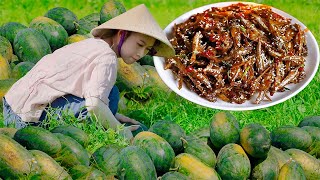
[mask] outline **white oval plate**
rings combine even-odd
[[[160,57],[154,57],[154,63],[157,71],[160,76],[167,86],[180,96],[190,101],[203,106],[216,109],[225,110],[239,111],[246,110],[252,110],[264,108],[272,106],[280,103],[285,101],[294,96],[304,89],[311,81],[315,75],[317,71],[319,63],[319,48],[316,40],[312,33],[309,30],[306,34],[306,38],[308,50],[308,54],[305,65],[306,77],[302,81],[297,84],[292,84],[285,86],[291,90],[283,92],[278,92],[271,96],[272,101],[261,101],[260,104],[255,104],[253,103],[257,95],[254,96],[249,100],[242,104],[238,104],[225,102],[219,99],[215,102],[211,102],[199,96],[194,92],[188,89],[184,84],[180,90],[178,88],[178,82],[174,79],[174,75],[170,69],[164,71],[164,58]],[[200,7],[192,10],[180,16],[170,23],[164,30],[168,37],[168,38],[172,38],[171,32],[174,25],[181,23],[185,21],[192,15],[203,12],[211,7],[223,7],[231,5],[239,2],[221,2]],[[298,20],[292,16],[282,11],[275,8],[272,8],[273,11],[285,17],[292,19],[292,23],[296,23],[300,24],[302,29],[306,29],[306,26]],[[255,3],[248,3],[250,4],[257,4]],[[246,3],[248,2],[240,2],[242,3]]]

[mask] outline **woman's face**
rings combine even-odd
[[[121,57],[124,61],[125,63],[130,64],[134,63],[135,62],[147,54],[148,52],[153,46],[155,42],[155,38],[142,34],[134,32],[131,32],[130,34],[125,40],[122,46],[121,51]]]

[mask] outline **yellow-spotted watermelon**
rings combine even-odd
[[[125,12],[126,12],[126,10],[124,6],[120,1],[116,0],[108,0],[102,7],[100,11],[100,22],[101,24]]]
[[[67,38],[67,43],[70,44],[84,40],[88,38],[87,36],[79,34],[74,34],[70,36]]]
[[[10,67],[9,63],[8,63],[7,59],[5,59],[0,53],[0,80],[2,80],[9,79],[11,70]]]
[[[229,112],[220,112],[216,114],[215,115],[212,120],[210,126],[210,139],[213,145],[217,150],[221,149],[224,145],[231,143],[238,143],[240,139],[240,134],[239,123],[233,115]]]
[[[241,130],[240,135],[240,142],[246,153],[255,158],[266,158],[271,146],[271,142],[270,133],[261,125],[257,123],[252,123],[247,125]]]
[[[158,173],[163,173],[168,172],[170,168],[173,164],[175,155],[174,151],[168,142],[157,134],[148,131],[144,131],[139,133],[135,136],[133,141],[132,144],[141,148],[142,149],[149,155],[153,162]]]

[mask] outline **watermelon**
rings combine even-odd
[[[67,44],[68,32],[63,28],[64,27],[55,21],[49,18],[40,16],[40,17],[35,18],[31,21],[30,26],[30,27],[35,29],[42,33],[46,38],[49,43],[52,52],[62,47]]]
[[[292,160],[291,160],[284,164],[284,165],[280,170],[280,171],[279,175],[278,180],[306,180],[306,177],[304,171],[300,165],[300,164]]]
[[[306,179],[315,180],[320,178],[320,160],[301,150],[292,148],[294,149],[287,149],[286,151],[292,158],[294,160],[303,168],[306,178]]]
[[[275,164],[277,164],[279,171],[283,165],[290,160],[291,157],[290,156],[288,153],[280,149],[273,146],[272,145],[269,151],[268,156],[274,157],[275,161],[276,160]]]
[[[304,126],[300,128],[308,132],[310,136],[311,136],[313,141],[320,141],[320,129],[319,127],[311,126]]]
[[[124,6],[120,1],[116,0],[108,0],[102,7],[100,11],[100,24],[101,24],[123,13],[127,11],[126,10]]]
[[[10,75],[11,72],[9,63],[8,63],[7,59],[5,59],[0,53],[0,80],[2,80],[9,79]]]
[[[241,130],[240,135],[240,142],[246,153],[255,158],[266,158],[271,146],[271,142],[270,133],[261,125],[257,123],[252,123],[247,125]]]
[[[31,171],[33,171],[38,168],[37,164],[35,163],[34,162],[34,158],[32,154],[30,152],[17,142],[15,141],[11,138],[5,135],[1,134],[0,135],[0,150],[1,148],[0,155],[0,177],[6,179],[19,179],[22,175],[31,173]]]
[[[251,177],[251,179],[256,180],[263,180],[261,179],[270,180],[277,180],[279,173],[281,167],[279,166],[277,162],[278,162],[277,156],[275,156],[273,152],[270,149],[269,151],[266,159],[259,159],[255,161],[251,161],[253,166]]]
[[[145,68],[146,72],[148,75],[149,76],[145,79],[149,80],[147,81],[148,85],[153,87],[154,88],[158,88],[162,91],[168,92],[171,91],[168,87],[162,80],[156,70],[154,66],[146,65],[142,65],[143,68]]]
[[[13,54],[13,56],[11,60],[10,65],[11,69],[12,69],[18,64],[22,62],[24,62],[20,60],[17,56]]]
[[[31,62],[20,62],[20,63],[16,65],[13,69],[11,73],[11,78],[18,79],[22,78],[25,75],[33,68],[35,64]]]
[[[28,28],[22,30],[18,32],[14,40],[14,46],[13,44],[15,54],[17,55],[19,59],[23,61],[27,61],[35,63],[39,61],[42,57],[48,54],[52,53],[50,46],[48,42],[45,37],[41,33],[36,30],[32,28]]]
[[[44,16],[49,18],[57,22],[62,25],[69,35],[76,33],[78,26],[78,19],[76,15],[70,10],[66,8],[62,7],[56,7],[54,8],[49,10]]]
[[[212,168],[208,166],[203,163],[197,158],[190,154],[186,153],[181,153],[175,157],[175,166],[174,166],[177,171],[185,175],[189,178],[193,180],[219,180],[221,179],[218,173]]]
[[[67,43],[70,44],[84,40],[88,38],[87,36],[79,34],[74,34],[70,36],[67,38]]]
[[[145,151],[149,156],[153,162],[158,173],[163,173],[168,172],[170,168],[173,164],[175,155],[174,151],[168,142],[157,134],[148,131],[144,131],[142,132],[141,132],[135,136],[133,141],[132,144],[139,147]]]
[[[231,143],[238,143],[240,139],[240,134],[239,123],[233,115],[229,112],[220,112],[216,114],[215,115],[212,120],[210,126],[210,139],[214,147],[219,150],[220,149],[225,145]]]
[[[141,64],[139,65],[147,65],[154,66],[153,56],[147,55],[144,56],[137,61],[139,63]]]
[[[120,152],[122,148],[116,145],[107,145],[99,148],[92,154],[91,159],[91,164],[101,170],[107,175],[116,175],[119,166],[120,156]]]
[[[216,156],[213,150],[205,143],[199,139],[193,136],[187,136],[185,141],[184,142],[184,152],[192,155],[196,157],[202,162],[209,166],[214,168],[216,164]]]
[[[166,173],[162,176],[161,176],[160,180],[190,180],[190,178],[189,178],[185,175],[181,173],[174,171],[169,172]]]
[[[75,140],[84,147],[88,147],[87,146],[89,142],[89,136],[82,130],[74,126],[70,125],[60,125],[51,130],[52,133],[60,133],[68,136],[74,139]]]
[[[84,165],[76,165],[70,169],[70,173],[73,179],[93,180],[98,180],[96,179],[102,180],[106,180],[107,178],[107,176],[101,171],[93,167],[89,167]]]
[[[183,151],[183,143],[181,139],[185,139],[186,135],[185,131],[177,124],[174,122],[166,120],[162,120],[155,122],[149,129],[149,131],[154,133],[160,136],[166,140],[171,146],[175,152],[177,154],[178,154]]]
[[[4,128],[0,128],[0,134],[2,134],[6,135],[11,138],[13,138],[15,133],[17,132],[17,129],[16,128],[6,127],[2,127]]]
[[[145,151],[140,148],[136,146],[129,146],[121,150],[120,154],[120,158],[118,172],[118,177],[120,180],[129,179],[135,180],[139,179],[152,180],[156,180],[157,178],[155,167],[151,159]]]
[[[85,35],[90,33],[92,29],[98,26],[99,24],[100,18],[100,14],[98,13],[93,13],[84,17],[79,20],[79,26],[77,32],[77,34],[80,34]]]
[[[298,125],[298,127],[308,126],[312,126],[319,127],[320,129],[320,116],[307,116],[309,117],[305,117],[303,120],[302,119]]]
[[[271,132],[271,137],[272,145],[276,147],[280,148],[284,150],[291,148],[295,148],[300,149],[305,151],[309,148],[312,143],[312,138],[309,134],[309,133],[302,129],[298,127],[290,126],[283,126],[275,129]]]
[[[118,86],[120,91],[127,90],[132,90],[132,88],[137,87],[142,87],[144,83],[143,76],[146,72],[146,71],[139,63],[135,62],[132,64],[126,64],[121,58],[118,62],[118,68],[117,66],[118,71],[117,72],[117,86]]]
[[[71,180],[71,178],[69,174],[65,171],[63,167],[62,167],[51,157],[45,153],[41,151],[37,150],[30,150],[36,161],[39,166],[39,175],[41,178],[42,179],[48,179],[67,180],[65,179]]]
[[[9,41],[11,44],[12,45],[13,45],[15,37],[20,30],[28,28],[26,26],[21,24],[22,23],[14,22],[9,22],[5,24],[2,27],[2,36],[6,37]]]
[[[250,175],[251,171],[251,166],[250,161],[248,157],[243,149],[240,145],[232,143],[231,143],[222,147],[218,154],[217,158],[217,162],[216,169],[218,173],[221,177],[223,179],[229,179],[238,180],[248,179]]]
[[[3,101],[2,103],[2,99],[7,92],[16,81],[16,79],[9,78],[11,79],[0,80],[0,106],[1,108]],[[1,61],[1,56],[0,58],[0,63]]]
[[[0,56],[1,54],[3,58],[7,59],[8,63],[10,63],[13,56],[13,50],[11,45],[9,41],[9,40],[2,36],[0,36]]]
[[[59,133],[53,133],[59,140],[62,146],[61,151],[54,155],[55,160],[59,162],[64,166],[69,167],[69,168],[79,164],[82,165],[89,166],[90,161],[88,153],[84,148],[84,147],[80,145],[77,141],[70,137],[66,135]]]
[[[44,152],[50,155],[53,155],[57,153],[61,150],[61,144],[58,138],[55,136],[49,131],[43,128],[35,126],[27,126],[27,127],[20,129],[16,132],[14,136],[14,140],[18,142],[29,150],[39,150]]]

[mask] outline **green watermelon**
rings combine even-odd
[[[251,179],[256,180],[277,180],[277,178],[279,174],[280,168],[277,162],[278,162],[278,157],[274,155],[274,153],[270,150],[266,159],[259,159],[256,161],[252,161],[254,162],[253,165]]]
[[[11,73],[11,78],[18,79],[22,78],[25,75],[33,68],[35,64],[31,62],[22,62],[20,63],[15,66],[14,67]]]
[[[302,129],[298,127],[290,126],[284,126],[274,129],[271,133],[271,137],[272,145],[276,147],[280,148],[284,150],[291,148],[296,148],[305,151],[311,146],[312,142],[312,138],[309,134],[309,133]]]
[[[116,175],[119,166],[120,156],[120,152],[122,148],[116,145],[107,145],[99,148],[92,154],[91,159],[91,164],[93,165],[104,172],[107,175]]]
[[[55,160],[59,162],[63,165],[67,167],[72,167],[76,165],[83,165],[88,166],[90,162],[89,156],[88,153],[82,145],[77,142],[77,141],[70,137],[66,135],[59,133],[53,133],[60,141],[62,147],[60,151],[54,156]]]
[[[139,179],[144,180],[156,180],[157,178],[155,167],[151,159],[145,151],[140,148],[136,146],[129,146],[125,148],[120,152],[120,158],[118,172],[118,177],[120,180],[129,179],[135,180]]]
[[[161,180],[190,180],[190,178],[189,178],[185,175],[181,173],[174,171],[169,172],[165,173],[162,177],[161,175]]]
[[[101,171],[93,167],[89,167],[84,165],[76,165],[70,169],[70,175],[71,175],[73,179],[93,180],[103,180],[107,179],[107,176]]]
[[[54,8],[49,10],[44,16],[56,21],[57,22],[62,25],[69,35],[76,33],[78,25],[78,19],[76,15],[70,10],[66,8],[62,7],[56,7]]]
[[[198,137],[191,136],[187,136],[186,140],[184,142],[184,152],[192,155],[196,157],[202,162],[209,166],[214,168],[216,164],[216,156],[213,150],[205,143],[200,139],[196,138]]]
[[[13,45],[15,37],[20,30],[28,28],[26,26],[21,24],[17,22],[9,22],[5,24],[2,27],[2,36],[6,37],[12,45]]]
[[[32,20],[30,24],[30,27],[35,29],[42,33],[46,38],[50,45],[52,52],[62,47],[67,44],[68,33],[67,32],[60,24],[53,20],[49,18],[40,16]]]
[[[79,20],[79,26],[77,32],[77,34],[80,34],[85,35],[90,33],[92,29],[98,26],[99,24],[100,18],[100,14],[98,13],[93,13],[84,17]]]
[[[126,10],[124,6],[120,1],[116,0],[108,0],[102,7],[100,11],[100,24],[101,24],[123,13],[127,11]]]
[[[9,40],[2,36],[0,36],[0,55],[6,59],[7,59],[8,63],[10,63],[13,56],[13,50],[11,45],[9,41]]]
[[[222,147],[218,154],[217,158],[217,162],[216,169],[218,173],[221,177],[223,179],[242,180],[247,179],[249,178],[251,171],[251,166],[250,161],[248,157],[243,149],[240,145],[232,143],[231,143]]]
[[[160,120],[153,124],[148,130],[158,135],[166,140],[171,146],[175,152],[177,154],[178,154],[183,151],[183,143],[181,139],[185,139],[186,135],[185,131],[177,124],[174,122],[166,120]]]
[[[10,64],[11,69],[12,69],[18,64],[22,62],[24,61],[22,61],[18,58],[19,57],[13,54]]]
[[[61,144],[58,138],[49,131],[43,128],[35,126],[27,126],[27,127],[20,129],[16,132],[14,136],[14,140],[18,142],[29,150],[39,150],[46,153],[50,155],[53,155],[61,151]]]
[[[140,65],[147,65],[154,66],[153,56],[147,55],[144,56],[137,61],[138,63],[139,61]]]
[[[87,146],[89,142],[89,136],[82,130],[74,126],[70,125],[60,125],[51,130],[52,133],[60,133],[68,136],[74,139],[80,144],[84,147],[88,147]]]
[[[27,28],[18,32],[14,40],[14,46],[13,44],[15,54],[17,55],[19,59],[23,61],[27,61],[35,63],[39,61],[42,57],[48,54],[52,53],[50,46],[48,42],[45,37],[41,33],[36,30],[32,28]]]
[[[307,116],[309,117],[305,117],[303,120],[302,119],[298,125],[298,127],[308,126],[312,126],[319,127],[320,129],[320,116]]]
[[[150,157],[152,160],[157,172],[159,173],[163,173],[168,172],[170,168],[174,163],[174,159],[175,155],[174,151],[168,142],[157,134],[148,131],[144,131],[139,133],[134,137],[132,144],[139,147],[145,151]]]

